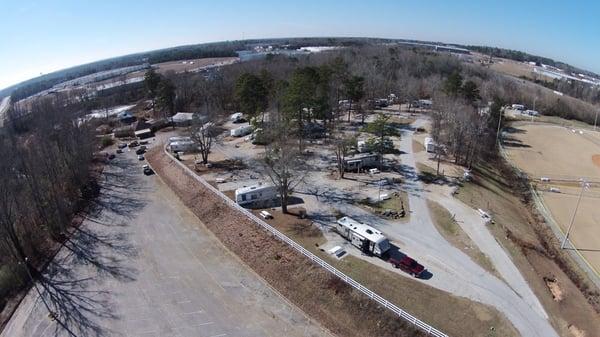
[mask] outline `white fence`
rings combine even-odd
[[[320,266],[332,273],[348,284],[366,295],[384,307],[390,310],[402,318],[416,326],[431,336],[440,337],[447,337],[449,336],[415,317],[387,300],[351,278],[335,268],[282,233],[233,201],[196,174],[189,168],[172,156],[169,152],[165,150],[166,154],[196,180],[221,198],[232,207],[238,210],[282,241],[286,243]]]

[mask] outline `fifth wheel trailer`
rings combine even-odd
[[[336,231],[342,236],[351,242],[355,246],[365,252],[381,257],[390,249],[390,244],[388,239],[381,232],[370,226],[347,217],[341,217],[337,222]]]

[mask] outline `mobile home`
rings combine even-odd
[[[233,129],[230,131],[230,135],[234,137],[241,137],[250,134],[252,131],[252,126],[250,125],[246,125]]]
[[[355,246],[365,252],[381,257],[390,249],[390,244],[388,239],[381,232],[366,224],[354,220],[348,217],[341,217],[337,222],[336,231],[343,237],[350,241]]]
[[[244,206],[253,207],[262,207],[269,206],[275,202],[278,198],[278,193],[276,187],[272,185],[260,183],[256,185],[242,187],[235,190],[235,202],[240,205]]]

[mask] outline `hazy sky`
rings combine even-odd
[[[569,1],[524,1],[510,0],[498,1],[422,0],[356,1],[352,0],[332,1],[327,0],[279,1],[222,0],[204,1],[166,0],[162,1],[140,0],[105,0],[97,1],[75,0],[32,1],[22,0],[0,0],[0,88],[52,71],[105,58],[177,45],[249,38],[316,36],[358,36],[417,39],[454,43],[488,45],[520,50],[549,57],[600,73],[600,1],[587,0]]]

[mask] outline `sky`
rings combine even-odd
[[[42,74],[89,62],[132,53],[187,44],[255,38],[331,36],[348,36],[414,39],[452,43],[494,46],[518,50],[563,61],[600,74],[600,19],[600,1],[592,0],[564,1],[549,0],[545,1],[511,0],[498,1],[434,0],[370,0],[366,1],[348,0],[257,1],[245,0],[162,0],[104,0],[100,1],[62,0],[29,1],[24,0],[0,0],[0,89]]]

